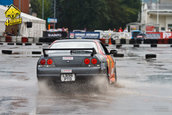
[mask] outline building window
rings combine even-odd
[[[172,24],[168,24],[168,28],[172,28]]]
[[[172,24],[168,24],[168,30],[171,31],[172,31]]]
[[[165,31],[165,27],[161,27],[161,31]]]

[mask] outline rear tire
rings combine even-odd
[[[117,81],[117,76],[116,67],[115,69],[115,73],[114,71],[115,75],[115,82],[114,82],[116,85]]]

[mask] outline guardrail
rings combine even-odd
[[[161,37],[165,37],[164,39],[160,38],[159,39],[155,38],[154,37],[156,36],[152,36],[150,40],[150,38],[148,39],[130,39],[131,34],[123,32],[111,32],[113,33],[108,34],[110,33],[104,33],[103,36],[102,34],[100,39],[103,43],[108,44],[172,44],[172,33],[160,33],[159,31],[158,35],[159,33]],[[7,36],[5,37],[0,37],[0,41],[1,43],[6,42],[8,46],[9,45],[14,45],[15,42],[17,46],[18,45],[23,45],[23,44],[27,45],[31,45],[33,43],[39,44],[46,43],[50,44],[51,43],[55,40],[57,39],[53,38],[54,39],[48,38],[45,39],[41,38],[30,38],[18,36]],[[153,33],[149,33],[150,35]]]
[[[0,36],[0,42],[7,42],[20,43],[34,43],[38,42],[39,38],[28,37],[16,36],[8,36],[4,37]]]
[[[159,4],[154,3],[152,4],[148,4],[147,7],[148,5],[148,10],[158,10],[156,9],[161,10],[165,10],[163,11],[168,10],[172,10],[172,6],[171,8],[172,4],[171,3],[167,4],[161,4],[163,3]]]

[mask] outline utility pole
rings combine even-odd
[[[19,0],[19,9],[21,12],[21,0]]]
[[[42,0],[42,19],[44,19],[44,0]]]
[[[157,21],[158,31],[159,29],[159,0],[157,0]]]
[[[19,23],[18,28],[18,36],[20,36],[20,32],[21,26]],[[21,8],[21,0],[19,0],[19,10],[22,11]],[[20,16],[19,15],[19,17],[20,17]]]
[[[54,0],[54,18],[56,18],[56,0]],[[55,27],[56,23],[54,23],[54,29],[57,28]]]

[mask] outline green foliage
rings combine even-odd
[[[60,27],[67,27],[70,29],[82,29],[87,28],[88,30],[95,29],[107,29],[111,28],[112,30],[115,26],[117,28],[121,26],[123,27],[128,23],[137,21],[138,17],[138,13],[140,12],[141,3],[140,0],[56,0],[56,9],[56,17],[58,18],[58,22],[57,26]],[[45,2],[45,19],[48,17],[53,17],[53,14],[54,0],[44,0]],[[40,18],[42,17],[42,0],[31,0],[31,4],[33,11],[37,13]]]
[[[32,11],[33,12],[37,13],[37,16],[40,18],[42,18],[42,4],[43,0],[30,0]],[[44,0],[44,19],[48,19],[46,18],[51,17],[53,16],[53,11],[51,7],[52,1],[53,0]]]

